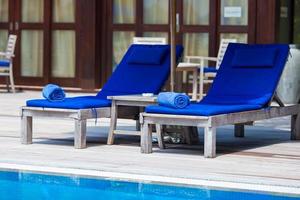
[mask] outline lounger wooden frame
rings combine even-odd
[[[111,107],[94,108],[84,109],[64,109],[52,108],[30,107],[25,106],[21,108],[21,144],[32,144],[33,126],[33,118],[37,117],[52,118],[58,119],[59,118],[64,118],[73,119],[75,123],[74,142],[74,148],[79,149],[86,148],[86,123],[88,119],[103,118],[111,118]],[[139,111],[138,107],[125,106],[121,106],[119,113],[120,118],[131,119],[138,121]],[[95,110],[97,113],[96,115]]]
[[[141,153],[152,153],[152,124],[167,125],[176,125],[189,126],[200,127],[204,128],[204,157],[209,158],[214,158],[216,155],[216,128],[223,125],[235,125],[235,137],[244,137],[244,125],[250,122],[255,122],[253,121],[268,119],[286,116],[291,116],[291,140],[300,140],[300,104],[282,107],[269,107],[264,109],[242,112],[218,115],[206,117],[206,116],[179,115],[161,114],[141,113],[140,116],[141,130]]]
[[[39,117],[62,118],[67,118],[72,119],[75,121],[74,144],[74,148],[81,149],[86,147],[86,123],[87,119],[92,119],[96,117],[96,112],[98,118],[110,118],[110,107],[97,108],[93,109],[60,109],[50,108],[28,107],[22,107],[21,110],[21,144],[32,144],[33,127],[32,122],[34,117]]]

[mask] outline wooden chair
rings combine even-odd
[[[186,56],[184,60],[188,63],[195,63],[199,64],[196,66],[200,67],[199,74],[199,100],[201,100],[205,94],[204,93],[204,85],[212,82],[220,66],[229,43],[235,43],[238,41],[235,39],[222,39],[220,43],[220,45],[217,57],[213,57],[195,56]],[[209,62],[214,62],[217,64],[213,67],[207,67],[206,65],[207,60]],[[192,84],[197,84],[194,80]],[[193,85],[193,88],[197,88],[197,87]],[[192,78],[195,80],[195,77]]]
[[[133,40],[133,44],[143,44],[152,45],[150,44],[157,45],[161,45],[168,44],[167,39],[162,37],[134,37]]]
[[[9,83],[10,81],[11,88],[14,94],[15,92],[15,88],[13,74],[13,60],[15,47],[17,39],[17,36],[15,35],[9,35],[6,51],[4,52],[0,52],[0,76],[5,76],[8,78],[9,76],[9,82],[7,78],[7,89],[9,92]]]

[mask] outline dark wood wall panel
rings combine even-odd
[[[96,87],[96,76],[95,72],[96,58],[96,16],[96,0],[88,0],[88,4],[86,0],[77,0],[77,13],[76,17],[77,25],[76,23],[77,29],[76,46],[77,50],[76,54],[79,73],[78,72],[80,82],[79,84],[81,88],[86,89],[92,89]]]
[[[108,40],[107,42],[108,34],[107,36],[108,16],[110,15],[108,10],[107,9],[107,4],[108,4],[107,0],[103,0],[99,1],[96,1],[96,29],[95,27],[96,33],[96,63],[95,67],[96,81],[96,88],[101,88],[106,81],[106,69],[108,56],[107,45]]]
[[[275,0],[257,0],[257,10],[256,31],[256,43],[261,44],[273,43],[276,42],[276,26],[277,28],[276,19],[276,7],[277,1]]]

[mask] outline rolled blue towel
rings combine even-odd
[[[190,97],[183,93],[165,92],[161,92],[163,93],[159,93],[157,100],[159,105],[173,108],[180,109],[187,107],[190,103]]]
[[[59,86],[54,84],[49,84],[47,85],[43,88],[43,89],[42,93],[44,98],[45,98],[50,101],[63,101],[65,98],[65,93],[63,89]]]

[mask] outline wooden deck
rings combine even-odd
[[[290,141],[290,118],[284,118],[268,121],[257,122],[254,127],[246,127],[246,138],[235,138],[233,134],[233,126],[220,127],[217,131],[217,157],[213,159],[204,159],[203,154],[203,143],[191,146],[185,145],[167,145],[167,149],[161,151],[155,143],[154,148],[154,153],[149,155],[140,153],[139,136],[117,136],[113,146],[106,145],[106,141],[108,132],[109,120],[105,119],[98,120],[95,126],[95,120],[88,120],[87,143],[87,149],[73,149],[73,134],[74,126],[73,121],[67,120],[40,119],[34,121],[33,145],[20,145],[20,128],[19,107],[25,104],[25,99],[40,97],[40,92],[25,92],[14,94],[0,93],[0,165],[5,163],[27,165],[80,169],[122,173],[129,173],[141,175],[151,175],[171,177],[232,182],[291,187],[300,193],[300,141]],[[135,121],[122,120],[120,126],[124,129],[130,130],[135,128]],[[203,130],[201,130],[200,139],[203,142]]]

